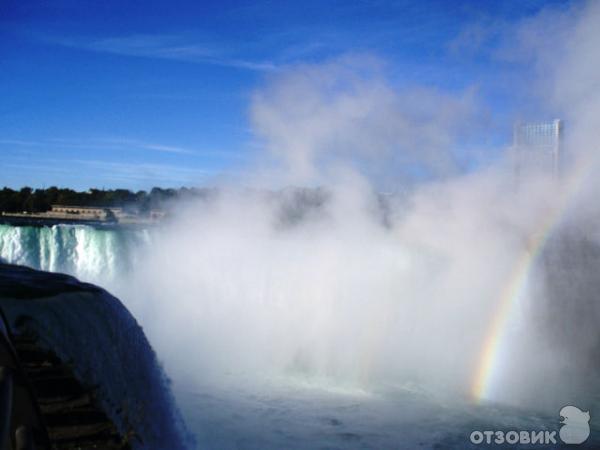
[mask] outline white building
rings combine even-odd
[[[563,130],[563,122],[559,119],[547,122],[529,123],[518,123],[514,125],[513,140],[513,146],[515,162],[515,168],[517,176],[519,182],[523,181],[528,175],[536,173],[549,173],[556,177],[560,173],[561,167],[561,162],[563,158],[561,145]]]

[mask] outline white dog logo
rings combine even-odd
[[[559,432],[560,438],[565,444],[580,444],[586,441],[589,436],[590,432],[589,422],[590,418],[589,412],[584,412],[574,406],[569,405],[562,408],[559,414],[562,419],[561,424],[563,424]]]

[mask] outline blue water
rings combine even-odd
[[[197,438],[203,448],[236,449],[460,449],[482,447],[471,443],[469,434],[476,430],[501,430],[556,431],[557,445],[546,445],[534,448],[563,448],[557,435],[560,427],[558,414],[550,415],[497,405],[474,405],[458,397],[439,397],[414,387],[390,387],[369,392],[357,390],[345,390],[290,381],[282,382],[266,381],[263,385],[242,388],[238,385],[227,387],[205,385],[199,393],[197,385],[194,391],[179,390],[180,404],[191,428],[196,431]],[[589,449],[600,445],[597,433],[598,421],[592,424],[592,436],[587,443]],[[494,445],[493,448],[531,448],[531,445]]]

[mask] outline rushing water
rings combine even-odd
[[[234,449],[375,448],[379,449],[396,448],[473,448],[468,437],[473,430],[559,430],[559,414],[544,413],[489,404],[474,404],[456,395],[442,395],[417,384],[381,385],[374,389],[365,389],[299,373],[286,377],[268,375],[242,383],[244,375],[237,373],[222,373],[217,380],[202,373],[182,373],[167,364],[165,368],[174,383],[174,391],[189,428],[195,435],[200,448]],[[102,229],[85,226],[19,227],[0,225],[0,258],[6,261],[48,271],[69,273],[84,281],[93,282],[113,290],[136,315],[141,311],[139,299],[133,300],[132,293],[136,289],[123,289],[143,254],[160,230],[126,229]],[[142,314],[138,317],[162,359],[160,340],[147,325]],[[198,359],[192,346],[185,349],[186,359]],[[592,430],[597,430],[599,413],[592,417]],[[542,448],[558,448],[559,443]],[[597,443],[597,433],[590,438]],[[168,333],[178,333],[173,328]],[[192,323],[181,326],[197,326]]]
[[[50,227],[17,227],[9,225],[0,225],[0,258],[10,263],[28,266],[40,270],[71,274],[84,281],[103,284],[129,272],[135,263],[136,254],[135,250],[148,243],[150,239],[150,231],[141,229],[104,229],[81,225],[57,225]]]

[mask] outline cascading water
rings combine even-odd
[[[84,281],[95,282],[103,285],[129,272],[135,263],[136,249],[148,243],[150,239],[150,231],[143,229],[104,229],[83,225],[55,225],[51,227],[40,227],[0,225],[0,259],[9,263],[23,265],[41,270],[71,274]]]

